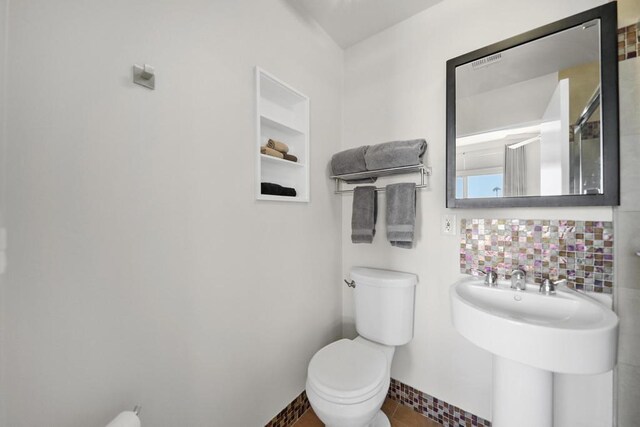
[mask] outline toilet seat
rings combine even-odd
[[[312,359],[308,368],[308,384],[319,396],[328,401],[341,404],[355,404],[368,400],[381,391],[389,382],[388,360],[382,351],[348,339],[342,339],[328,345],[317,352]]]

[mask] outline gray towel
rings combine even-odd
[[[428,144],[424,139],[414,139],[416,140],[396,141],[379,144],[369,147],[364,156],[367,170],[375,170],[396,167],[417,165],[421,163]]]
[[[375,232],[375,226],[377,215],[377,194],[374,186],[359,186],[354,189],[353,197],[352,220],[351,224],[352,228],[352,233],[351,238],[353,243],[372,243]]]
[[[363,146],[342,151],[333,155],[331,161],[331,167],[333,175],[339,175],[362,172],[366,172],[365,154],[369,146]],[[346,182],[351,184],[358,183],[371,183],[375,182],[377,178],[364,178],[362,179],[346,180]]]
[[[387,185],[386,190],[387,206],[386,210],[387,238],[393,246],[410,249],[413,243],[414,236],[416,209],[416,183],[400,183]]]
[[[360,147],[346,150],[333,155],[331,161],[331,167],[334,175],[338,175],[361,172],[365,172],[366,170],[365,156],[368,146],[362,146]]]

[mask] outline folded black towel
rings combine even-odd
[[[285,187],[277,184],[266,182],[261,182],[261,194],[270,195],[274,195],[294,197],[297,195],[295,188]]]

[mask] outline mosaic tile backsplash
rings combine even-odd
[[[523,269],[527,274],[527,282],[541,283],[544,278],[557,279],[567,279],[569,286],[581,290],[603,293],[612,293],[613,279],[613,222],[596,221],[548,220],[494,219],[465,219],[461,220],[460,269],[462,273],[473,274],[478,270],[485,271],[489,268],[494,268],[500,278],[510,278],[511,271],[517,268]]]
[[[640,21],[639,23],[620,28],[618,30],[618,57],[619,61],[635,58],[640,56]]]

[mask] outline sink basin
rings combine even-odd
[[[455,283],[450,289],[453,324],[462,335],[476,345],[496,355],[546,371],[571,374],[595,374],[609,371],[614,367],[616,359],[618,317],[613,311],[586,295],[563,286],[559,287],[555,295],[540,295],[537,285],[529,285],[524,292],[510,288],[510,282],[501,282],[495,287],[486,286],[480,278],[466,277]]]

